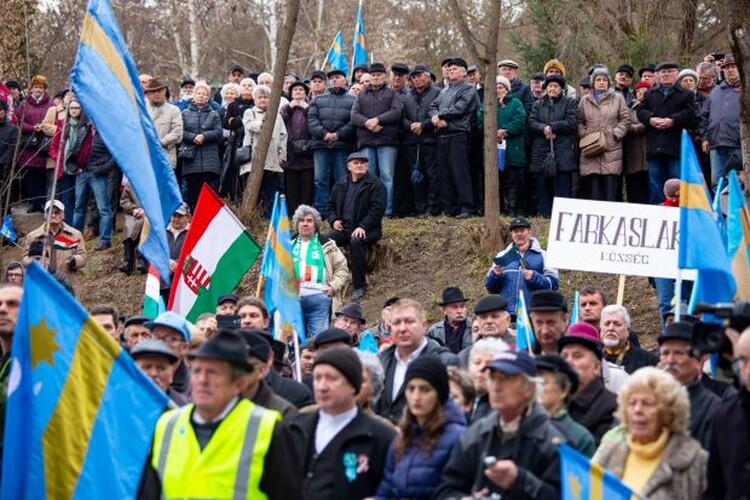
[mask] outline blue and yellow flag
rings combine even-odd
[[[352,68],[353,68],[361,64],[366,64],[368,59],[365,42],[365,31],[362,14],[363,10],[362,0],[360,0],[354,34],[352,60]]]
[[[560,455],[562,495],[563,500],[629,500],[634,493],[612,473],[593,463],[585,456],[567,444],[563,443],[558,448]]]
[[[341,31],[338,31],[334,39],[326,57],[326,62],[330,63],[333,69],[341,69],[347,76],[349,73],[349,68],[344,47],[343,39]]]
[[[735,300],[750,301],[750,216],[742,188],[735,170],[732,170],[729,175],[729,188],[727,218],[727,230],[728,254],[736,284]]]
[[[147,217],[140,247],[143,254],[167,281],[169,276],[169,250],[165,233],[168,220],[182,201],[174,173],[147,110],[138,77],[138,73],[119,29],[108,0],[90,0],[84,20],[81,38],[71,74],[72,88],[116,162],[130,182]]]
[[[12,219],[11,214],[7,214],[3,220],[2,225],[0,228],[0,235],[11,243],[16,243],[17,238]]]
[[[11,350],[12,357],[9,381],[3,452],[2,499],[43,498],[134,498],[151,442],[153,429],[168,400],[166,394],[141,372],[127,353],[38,263],[31,263],[25,278],[23,296]]]
[[[680,209],[680,230],[678,260],[678,269],[697,269],[697,278],[694,285],[689,307],[689,311],[694,310],[694,306],[699,302],[715,303],[732,301],[735,293],[735,282],[716,220],[716,215],[711,206],[708,193],[691,139],[687,132],[683,130],[681,148]]]
[[[716,216],[717,225],[723,242],[726,249],[727,241],[727,233],[726,220],[722,212],[721,203],[721,192],[726,186],[726,177],[720,177],[717,183],[713,201],[712,202],[712,208]]]
[[[573,302],[571,310],[569,325],[571,326],[579,321],[580,311],[580,297],[579,292],[580,291],[576,290],[574,296]]]
[[[536,342],[525,302],[523,290],[519,290],[516,311],[516,350],[527,350],[530,354]]]
[[[292,254],[292,242],[290,227],[285,198],[277,193],[276,196],[261,268],[261,273],[265,281],[264,299],[269,315],[274,316],[274,337],[285,342],[294,332],[298,335],[300,346],[306,346],[306,337],[299,297],[299,284],[294,271],[294,264]]]

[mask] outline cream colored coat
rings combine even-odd
[[[581,99],[578,109],[578,130],[580,138],[595,132],[604,132],[607,148],[604,154],[591,158],[587,158],[581,155],[580,162],[580,176],[596,174],[603,175],[620,175],[622,171],[622,141],[628,132],[631,121],[631,114],[622,95],[610,89],[602,97],[598,104],[595,99],[593,92]]]
[[[326,276],[328,284],[334,290],[334,294],[332,302],[332,314],[339,310],[342,304],[342,297],[351,277],[346,258],[341,250],[333,240],[328,240],[322,245],[324,256],[324,263]]]
[[[281,116],[277,114],[271,141],[266,158],[264,170],[275,172],[283,172],[281,164],[286,161],[287,155],[287,132],[286,127]],[[243,124],[245,131],[243,146],[251,145],[254,153],[260,134],[260,130],[266,115],[266,111],[254,107],[246,110],[243,116]],[[250,172],[252,160],[240,166],[240,176]]]
[[[148,111],[154,123],[161,144],[168,156],[172,167],[176,168],[176,149],[183,137],[183,122],[181,112],[178,107],[166,102],[159,106],[154,105],[148,100],[147,107]]]

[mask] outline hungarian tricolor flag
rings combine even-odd
[[[257,259],[260,252],[259,246],[241,223],[211,188],[204,184],[180,256],[171,289],[168,309],[185,317],[189,321],[195,323],[199,315],[205,312],[214,312],[220,295],[232,292]]]
[[[150,318],[155,318],[160,314],[166,310],[165,305],[160,292],[160,277],[155,266],[150,265],[148,271],[146,281],[144,298],[142,314]]]

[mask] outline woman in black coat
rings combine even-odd
[[[198,83],[195,88],[192,103],[182,113],[184,127],[183,140],[178,151],[178,155],[182,160],[182,174],[186,180],[187,190],[186,201],[194,212],[202,185],[205,182],[215,190],[218,190],[219,178],[221,170],[221,164],[218,145],[222,137],[221,120],[218,113],[212,109],[209,103],[210,87],[205,84]]]
[[[550,218],[553,200],[555,196],[568,197],[572,196],[572,173],[578,169],[578,156],[576,144],[577,134],[577,104],[575,100],[564,95],[562,90],[566,88],[565,79],[558,75],[549,75],[542,86],[548,93],[533,104],[529,124],[532,140],[530,171],[535,177],[539,202],[539,210],[542,216]],[[556,169],[552,172],[545,168],[546,159],[552,146],[554,152]]]
[[[313,201],[314,181],[312,138],[308,123],[308,114],[310,106],[306,99],[309,93],[309,87],[300,80],[290,85],[289,90],[291,99],[289,103],[281,108],[280,114],[284,121],[287,131],[287,160],[283,166],[284,172],[284,183],[288,208],[291,214],[301,204],[311,205]]]

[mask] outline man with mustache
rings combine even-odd
[[[622,366],[629,375],[641,367],[650,366],[656,366],[659,361],[657,356],[635,345],[629,340],[631,319],[626,308],[619,305],[608,305],[602,309],[600,324],[600,335],[604,348],[604,357],[607,361]]]

